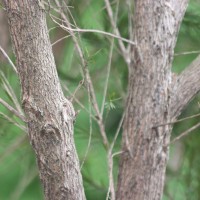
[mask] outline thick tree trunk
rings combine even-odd
[[[80,200],[85,199],[77,154],[75,149],[73,137],[73,124],[75,113],[72,104],[65,98],[61,89],[53,56],[46,23],[45,12],[42,8],[41,2],[36,0],[4,0],[7,12],[11,36],[17,60],[17,67],[22,89],[22,102],[27,118],[30,142],[36,154],[39,170],[40,177],[44,188],[45,199],[52,200],[59,200],[63,199],[76,200]]]
[[[165,172],[168,154],[168,146],[170,138],[171,126],[158,126],[176,118],[184,107],[200,89],[199,83],[200,79],[200,56],[188,68],[173,81],[170,69],[177,35],[181,21],[187,5],[187,0],[135,0],[135,10],[134,35],[136,44],[132,49],[132,64],[129,70],[129,83],[127,104],[122,143],[123,153],[121,157],[117,193],[117,200],[159,200],[162,196]],[[17,68],[22,88],[22,103],[26,114],[30,141],[36,154],[41,180],[44,187],[45,198],[49,200],[63,199],[76,200],[85,199],[79,165],[73,139],[73,122],[75,113],[72,105],[64,96],[60,86],[48,34],[42,2],[37,0],[4,0],[7,11],[12,41],[17,59]]]
[[[135,0],[135,10],[134,33],[136,46],[133,47],[132,56],[132,64],[129,73],[129,82],[128,91],[127,108],[124,125],[122,147],[124,152],[121,157],[118,180],[117,199],[122,200],[127,200],[131,199],[138,200],[160,200],[162,197],[165,173],[168,155],[168,147],[166,146],[170,140],[171,126],[156,126],[170,121],[172,117],[170,106],[171,102],[171,96],[173,95],[172,86],[171,65],[173,57],[173,53],[179,28],[186,6],[186,1],[167,1],[161,0],[157,1],[153,0]]]

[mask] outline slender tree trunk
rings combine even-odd
[[[173,84],[171,72],[171,67],[174,49],[180,24],[186,8],[187,1],[167,1],[161,0],[157,1],[153,0],[135,0],[134,29],[134,35],[136,44],[133,48],[132,53],[132,63],[129,72],[129,82],[128,91],[127,108],[124,125],[122,148],[124,152],[121,157],[118,181],[117,200],[127,200],[131,199],[138,200],[160,200],[162,197],[168,154],[168,145],[170,140],[171,126],[156,126],[170,121],[175,117],[171,113],[171,99],[173,95]]]
[[[75,113],[72,105],[64,96],[59,81],[53,56],[46,23],[45,12],[40,1],[34,0],[4,0],[8,17],[10,32],[17,60],[17,67],[22,89],[22,103],[27,119],[30,142],[36,154],[40,177],[44,188],[45,199],[50,200],[80,200],[85,199],[78,159],[74,145],[73,134],[73,124]]]

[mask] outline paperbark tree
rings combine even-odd
[[[122,145],[122,152],[119,171],[118,185],[115,199],[124,200],[158,200],[162,198],[163,189],[172,125],[163,125],[177,118],[181,111],[200,89],[198,84],[200,77],[200,56],[182,73],[174,79],[171,71],[171,67],[178,31],[187,6],[187,0],[135,0],[134,11],[134,39],[135,45],[131,44],[131,52],[125,52],[125,47],[121,41],[120,46],[123,52],[123,56],[129,67],[129,82]],[[75,150],[73,138],[73,122],[75,115],[72,104],[65,98],[61,89],[57,74],[46,24],[44,6],[41,1],[33,0],[4,0],[8,17],[11,36],[17,60],[17,67],[22,89],[22,104],[26,114],[30,141],[36,154],[41,179],[44,189],[45,199],[59,199],[80,200],[85,198],[77,155]],[[108,14],[112,19],[112,11],[108,8]],[[116,28],[117,38],[119,38],[119,33]],[[111,194],[113,200],[115,195]],[[108,1],[105,6],[109,6]]]

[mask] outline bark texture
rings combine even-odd
[[[135,0],[134,27],[134,35],[136,46],[133,47],[132,56],[132,64],[129,73],[129,80],[127,104],[127,108],[124,125],[122,146],[124,152],[121,157],[118,180],[117,197],[118,200],[160,200],[162,197],[165,173],[168,156],[168,149],[166,146],[170,141],[171,126],[161,126],[155,127],[156,125],[165,123],[170,121],[175,114],[171,114],[171,100],[175,93],[171,72],[171,66],[178,30],[186,8],[187,1],[163,0],[156,1],[154,0]]]
[[[34,0],[4,0],[7,12],[12,41],[17,60],[17,69],[21,84],[22,90],[22,104],[27,117],[27,121],[29,133],[30,142],[36,154],[40,177],[44,188],[45,199],[50,200],[80,200],[85,199],[77,154],[75,149],[73,137],[73,123],[75,115],[74,109],[71,103],[64,96],[59,81],[48,33],[45,16],[45,12],[40,1]]]
[[[174,79],[172,87],[173,94],[172,95],[172,99],[170,107],[171,113],[171,117],[172,119],[178,117],[181,112],[183,109],[198,92],[199,92],[200,88],[200,56],[198,56],[181,74]]]

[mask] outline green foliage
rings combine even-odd
[[[43,198],[36,167],[34,155],[31,149],[25,133],[14,125],[1,117],[0,122],[0,199],[27,200],[39,200]],[[107,155],[102,143],[98,126],[94,119],[90,125],[90,118],[88,112],[90,105],[86,87],[82,85],[76,94],[76,98],[85,106],[84,110],[75,100],[74,103],[76,110],[81,110],[77,118],[75,126],[75,140],[81,166],[83,163],[82,171],[86,195],[88,200],[102,200],[106,198],[108,188]],[[176,159],[180,159],[179,167],[175,170],[168,166],[165,190],[163,199],[190,200],[196,200],[200,199],[200,174],[199,176],[200,164],[199,150],[200,136],[197,129],[193,134],[180,141],[183,147],[182,152],[182,159],[176,157],[175,144],[172,148],[170,155],[170,160]],[[104,110],[105,128],[110,141],[112,140],[116,131],[123,112],[125,103],[128,71],[126,65],[118,51],[117,41],[115,41],[112,59],[110,76],[108,84],[108,88]],[[97,33],[81,33],[80,35],[76,34],[79,39],[84,54],[84,58],[90,71],[96,94],[99,107],[101,107],[103,99],[103,94],[107,72],[107,68],[111,43],[109,38]],[[76,51],[71,36],[53,46],[58,72],[63,88],[68,87],[69,91],[64,90],[67,97],[71,97],[82,79],[81,65],[81,61]],[[73,15],[78,26],[82,28],[97,29],[111,32],[112,30],[105,9],[103,1],[91,0],[77,1],[70,1],[70,5],[74,8],[69,8]],[[176,53],[187,51],[199,50],[200,42],[200,6],[199,1],[190,1],[190,3],[181,27],[175,52]],[[18,79],[11,69],[9,65],[5,62],[0,64],[0,69],[5,73],[0,75],[0,96],[12,105],[14,104],[8,93],[3,87],[7,78],[17,97],[20,101],[20,87]],[[123,37],[128,37],[127,8],[124,1],[120,1],[118,19],[117,23],[122,33]],[[175,56],[173,64],[173,72],[180,73],[198,54],[187,55]],[[196,123],[200,118],[196,118],[182,123],[178,123],[174,128],[172,137],[176,136]],[[186,109],[181,117],[192,115],[199,112],[198,103],[200,100],[198,96]],[[50,33],[52,43],[61,37],[66,36],[66,32],[62,30],[55,28]],[[20,124],[24,125],[20,120],[15,117],[6,109],[0,104],[0,111],[4,113]],[[114,158],[114,168],[115,182],[117,179],[119,155]],[[114,152],[120,151],[120,141],[121,135],[119,135],[114,148]],[[114,0],[111,5],[114,11],[116,8],[116,4]],[[54,26],[49,18],[49,28]],[[88,150],[88,144],[91,136],[91,142]]]

